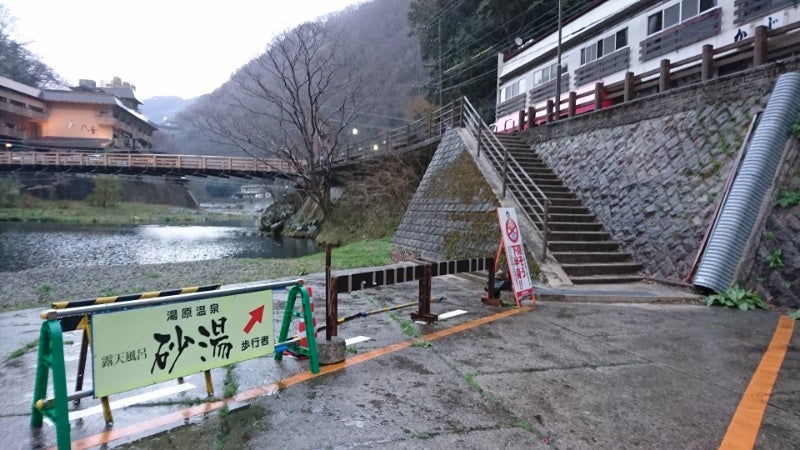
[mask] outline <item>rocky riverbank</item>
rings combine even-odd
[[[30,269],[16,272],[0,272],[0,312],[28,308],[48,308],[52,302],[83,299],[212,284],[231,284],[249,281],[283,279],[289,277],[299,277],[307,273],[324,272],[324,263],[306,261],[299,263],[295,260],[267,259],[221,259],[215,260],[146,265],[95,266],[51,269],[47,268]]]

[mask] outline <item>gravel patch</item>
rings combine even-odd
[[[269,259],[260,260],[246,259],[220,259],[193,262],[143,265],[94,266],[56,269],[43,268],[31,269],[15,272],[0,272],[0,312],[28,308],[49,308],[52,302],[85,299],[142,292],[215,284],[230,284],[261,280],[274,280],[299,277],[310,272],[324,272],[324,266],[317,267],[311,264],[298,270],[291,260]]]

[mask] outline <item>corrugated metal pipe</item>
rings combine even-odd
[[[800,109],[800,73],[792,72],[779,76],[758,127],[755,132],[743,160],[739,171],[724,202],[722,209],[715,223],[693,281],[695,286],[718,292],[726,291],[733,283],[737,268],[744,257],[746,246],[757,220],[762,203],[775,177],[792,124],[797,120]]]

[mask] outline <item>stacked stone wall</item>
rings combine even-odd
[[[481,256],[492,256],[497,249],[498,239],[496,208],[500,205],[488,184],[466,149],[462,136],[465,130],[451,129],[443,138],[426,171],[395,234],[394,242],[417,253],[423,258],[436,261]]]
[[[525,138],[547,163],[596,215],[618,241],[656,278],[681,280],[689,273],[754,113],[765,107],[778,75],[787,71],[800,69],[800,60],[794,60],[675,90],[564,121],[534,128],[525,133]],[[771,243],[760,245],[751,269],[741,281],[772,299],[776,296],[791,296],[780,301],[800,307],[800,258],[798,232],[800,228],[800,206],[790,210],[771,215],[766,226]],[[762,257],[773,247],[782,249],[784,269],[764,273]],[[787,188],[800,186],[798,170],[789,170],[779,184]]]

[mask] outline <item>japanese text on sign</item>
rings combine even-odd
[[[274,334],[272,300],[272,290],[267,290],[180,303],[95,314],[92,321],[93,378],[95,398],[161,382],[241,361],[270,354],[274,351]]]
[[[527,260],[515,210],[514,208],[497,208],[498,218],[505,250],[506,259],[508,263],[509,275],[517,302],[522,297],[533,295],[533,287],[528,268]]]

